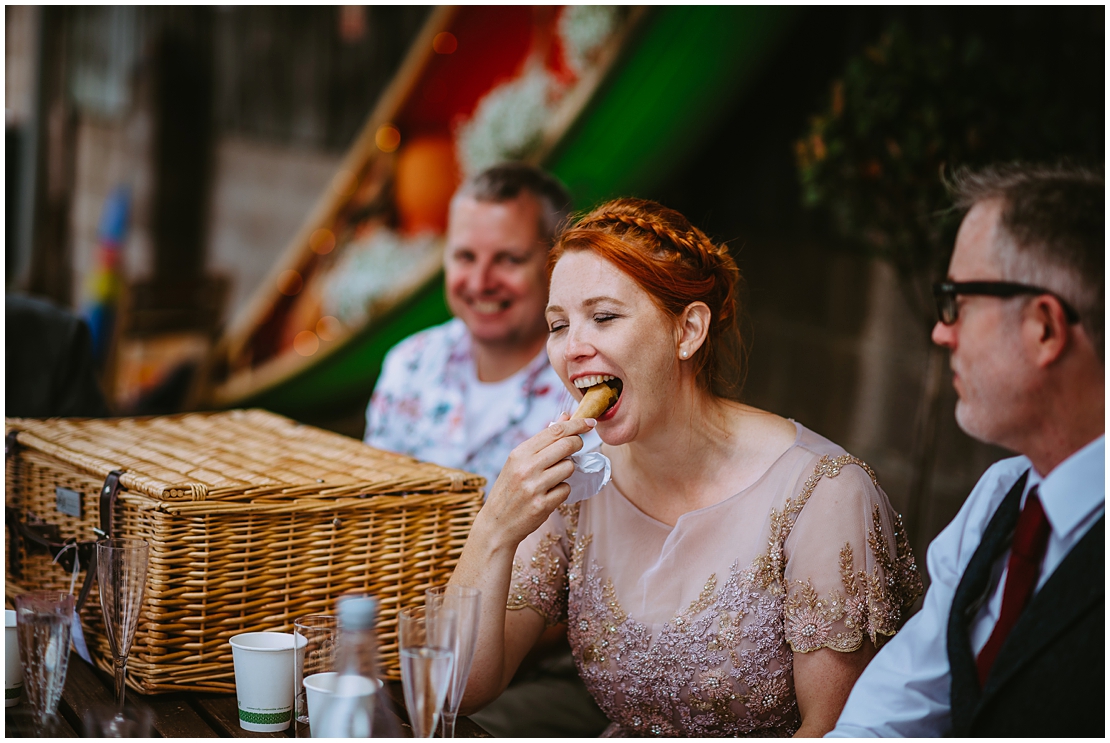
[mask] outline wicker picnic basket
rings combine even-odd
[[[151,549],[143,613],[128,664],[129,685],[146,694],[176,691],[234,691],[230,637],[243,631],[290,631],[297,616],[333,611],[335,598],[350,593],[375,595],[380,601],[378,637],[383,676],[398,680],[397,613],[404,606],[422,602],[425,588],[446,583],[482,501],[484,478],[371,448],[356,440],[303,425],[262,410],[232,411],[130,419],[6,419],[7,595],[33,589],[70,589],[74,576],[80,588],[85,570],[80,560],[73,575],[73,553],[84,554],[108,521],[101,521],[101,502],[108,504],[112,536],[147,539]],[[80,611],[89,648],[100,668],[111,670],[109,647],[95,589]],[[70,540],[87,549],[67,549],[55,563],[58,544]]]

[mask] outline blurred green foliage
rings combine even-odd
[[[1066,158],[1102,162],[1104,134],[1103,49],[1101,30],[1074,29],[1067,38],[1037,37],[1036,19],[1026,20],[1025,36],[1037,44],[1007,35],[1003,17],[1001,32],[992,36],[973,32],[960,35],[915,33],[901,23],[892,24],[875,43],[853,58],[833,84],[823,110],[811,119],[807,133],[794,145],[804,204],[822,210],[836,231],[850,244],[893,264],[911,303],[928,327],[934,319],[927,284],[944,274],[960,216],[950,212],[943,178],[955,168],[1011,160],[1042,161]]]

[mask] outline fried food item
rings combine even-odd
[[[571,419],[597,418],[615,404],[619,396],[617,389],[605,382],[587,388],[577,409]]]

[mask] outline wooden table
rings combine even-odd
[[[153,735],[159,737],[190,737],[282,738],[295,736],[293,726],[285,732],[259,733],[243,730],[239,725],[236,698],[234,694],[183,692],[152,696],[142,696],[128,689],[126,697],[128,705],[150,708],[153,716]],[[82,720],[85,710],[114,704],[114,682],[111,677],[83,661],[74,652],[70,658],[65,687],[59,707],[60,729],[51,732],[58,737],[80,737],[83,729]],[[17,706],[6,709],[5,737],[28,737],[32,735],[24,701]],[[412,730],[408,724],[400,682],[387,682],[386,688],[400,717],[398,724],[403,736],[412,738]],[[493,737],[469,718],[461,717],[457,720],[456,737],[463,738]]]

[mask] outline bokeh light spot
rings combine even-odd
[[[277,282],[277,286],[280,292],[287,296],[293,296],[298,294],[303,287],[303,280],[299,272],[292,270],[286,270],[279,275]]]
[[[323,255],[331,252],[334,248],[336,242],[334,234],[328,228],[321,228],[314,231],[310,237],[309,244],[312,251],[318,254]]]
[[[457,39],[451,32],[441,32],[434,37],[433,42],[433,49],[438,54],[444,55],[451,54],[457,49],[458,45]]]
[[[316,333],[322,341],[331,341],[337,339],[343,327],[336,317],[330,316],[325,316],[320,318],[316,325]]]
[[[384,124],[377,129],[375,136],[375,142],[378,148],[383,152],[389,153],[393,152],[399,147],[401,140],[401,135],[398,129],[391,124]]]
[[[293,345],[296,352],[303,356],[310,356],[317,352],[319,345],[319,340],[316,334],[311,331],[301,331],[295,336]]]

